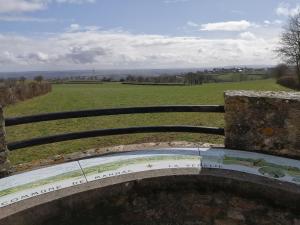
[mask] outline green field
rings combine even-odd
[[[5,116],[8,117],[60,111],[120,107],[183,104],[223,104],[223,91],[228,90],[240,89],[255,90],[288,90],[276,84],[274,80],[261,80],[259,81],[251,81],[236,83],[205,84],[200,86],[146,86],[124,85],[118,83],[90,84],[62,85],[53,85],[53,91],[49,94],[10,106],[5,109]],[[204,125],[222,127],[224,126],[223,114],[195,113],[168,113],[166,114],[153,114],[131,115],[111,116],[86,118],[62,120],[16,126],[7,128],[7,138],[8,142],[53,134],[78,131],[119,127],[138,126],[171,125]],[[168,134],[143,134],[93,138],[65,142],[17,150],[10,154],[10,158],[13,164],[17,164],[34,160],[42,159],[59,154],[64,154],[99,147],[113,146],[123,144],[139,143],[157,141],[168,141],[179,140],[205,142],[219,143],[223,143],[223,137],[213,135],[195,134],[178,134],[170,133]]]

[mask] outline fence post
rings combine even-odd
[[[6,134],[5,129],[5,122],[4,117],[3,108],[0,104],[0,178],[7,176],[11,171],[11,167],[10,163],[8,159],[8,151],[5,138]]]

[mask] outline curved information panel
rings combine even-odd
[[[114,177],[131,174],[133,179],[142,179],[143,177],[135,177],[135,174],[141,174],[141,172],[149,171],[151,176],[155,177],[173,175],[183,175],[192,174],[196,175],[201,173],[201,168],[210,168],[232,170],[266,177],[296,184],[300,185],[300,161],[279,157],[255,153],[241,151],[222,149],[198,148],[173,148],[171,149],[161,149],[145,151],[137,151],[120,153],[66,163],[11,176],[6,178],[0,179],[0,208],[8,206],[17,202],[21,201],[51,192],[91,182],[101,182],[105,179],[114,179]]]

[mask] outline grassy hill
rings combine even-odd
[[[236,83],[229,83],[207,84],[200,86],[147,86],[123,85],[119,83],[90,84],[79,84],[53,85],[53,91],[49,94],[10,106],[5,109],[5,116],[8,117],[60,111],[119,107],[138,106],[192,104],[223,104],[223,92],[226,90],[241,89],[250,90],[289,90],[276,84],[274,80],[262,80],[258,81],[251,81]],[[204,125],[222,127],[224,126],[223,114],[195,113],[173,113],[163,114],[126,115],[73,119],[22,125],[7,128],[7,138],[8,142],[53,134],[69,132],[119,127],[140,126],[169,125]],[[11,161],[15,164],[48,157],[54,155],[74,152],[91,148],[117,145],[157,141],[169,141],[176,140],[197,141],[219,143],[223,143],[223,137],[211,135],[199,134],[171,134],[143,134],[93,138],[52,144],[14,151],[10,155]]]

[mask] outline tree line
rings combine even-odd
[[[36,81],[34,82],[41,83],[44,79],[45,78],[41,75],[37,76],[36,76],[32,79],[34,80],[29,80],[24,76],[22,76],[18,78],[0,78],[0,86],[4,87],[8,87],[10,88],[16,86],[18,84],[24,84],[28,81],[29,82]]]
[[[210,83],[233,82],[237,82],[255,79],[267,79],[273,77],[273,76],[270,70],[263,71],[254,69],[254,71],[251,75],[243,72],[232,72],[222,73],[216,74],[205,71],[189,72],[184,74],[178,75],[170,75],[150,76],[152,77],[144,76],[138,76],[128,75],[127,77],[120,80],[121,82],[130,83],[140,83],[159,84],[163,83],[168,84],[174,84],[197,85],[201,85],[205,83]],[[256,76],[256,78],[251,78],[252,75]]]

